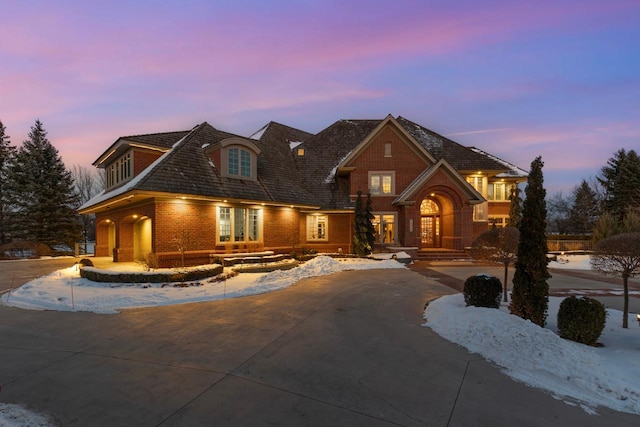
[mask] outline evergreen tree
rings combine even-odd
[[[574,201],[569,213],[569,225],[571,233],[580,234],[591,234],[600,216],[600,203],[596,193],[589,185],[586,180],[582,180],[581,184],[575,188],[573,193]]]
[[[16,214],[11,222],[11,231],[14,238],[43,243],[52,246],[66,243],[70,248],[79,238],[79,228],[78,219],[75,209],[78,205],[77,193],[75,193],[71,173],[67,171],[57,151],[50,142],[41,122],[37,119],[28,138],[18,150],[12,161],[9,171],[8,199],[14,208]]]
[[[375,245],[376,241],[375,232],[375,228],[373,224],[373,221],[375,218],[372,211],[372,205],[371,194],[368,192],[367,197],[365,213],[367,221],[366,222],[367,229],[366,234],[366,238],[368,243],[369,249],[370,247],[369,253],[373,252]]]
[[[518,228],[520,223],[522,214],[522,200],[520,196],[521,191],[515,183],[511,188],[509,197],[510,203],[509,218],[506,225],[507,227],[511,227]]]
[[[354,227],[352,241],[352,252],[360,256],[364,256],[370,254],[372,250],[368,236],[368,231],[371,226],[371,221],[367,209],[364,205],[362,198],[362,192],[358,190],[355,206]]]
[[[8,223],[11,212],[11,207],[7,199],[6,189],[8,185],[8,170],[13,158],[15,154],[15,147],[10,145],[10,139],[8,135],[6,135],[6,129],[1,120],[0,121],[0,245],[9,241]]]
[[[621,222],[628,207],[640,207],[640,158],[634,150],[626,151],[620,148],[601,170],[601,176],[597,178],[605,191],[605,198],[604,203],[605,209],[611,213],[617,221]]]
[[[512,300],[509,307],[511,313],[519,316],[543,327],[546,321],[549,287],[546,279],[551,277],[547,269],[547,244],[545,232],[547,215],[545,198],[546,192],[543,186],[542,162],[541,157],[537,157],[532,163],[528,182],[525,192],[522,217],[519,229],[520,236],[513,280]]]

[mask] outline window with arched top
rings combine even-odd
[[[420,207],[420,211],[421,215],[436,215],[440,213],[440,210],[438,205],[435,201],[428,199],[424,199],[421,203]]]

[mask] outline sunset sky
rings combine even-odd
[[[75,164],[88,167],[118,136],[189,129],[205,120],[218,129],[248,136],[272,120],[315,133],[339,119],[382,119],[388,114],[405,117],[467,146],[475,146],[528,170],[534,157],[543,156],[546,192],[569,194],[582,178],[591,179],[619,148],[640,150],[640,0],[576,0],[392,1],[362,0],[108,1],[0,0],[0,117],[14,146],[22,143],[37,118],[42,121],[50,139],[69,168]]]

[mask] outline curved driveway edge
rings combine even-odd
[[[181,425],[408,425],[463,426],[637,425],[639,418],[599,408],[600,415],[594,417],[543,392],[512,381],[491,364],[440,337],[423,325],[424,302],[454,291],[407,269],[355,271],[308,279],[282,291],[230,300],[146,309],[127,310],[117,315],[100,315],[89,313],[36,312],[0,306],[0,385],[0,402],[23,404],[50,415],[62,425]]]

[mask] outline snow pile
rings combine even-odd
[[[57,271],[29,282],[21,287],[4,294],[0,300],[2,304],[28,309],[67,311],[86,311],[108,314],[117,313],[119,309],[169,305],[216,300],[263,293],[285,288],[304,278],[330,274],[346,270],[394,268],[403,268],[402,264],[394,260],[377,261],[368,259],[352,259],[338,260],[325,256],[320,256],[290,270],[267,273],[242,273],[235,277],[221,281],[214,281],[210,279],[189,282],[188,286],[175,286],[171,284],[153,283],[136,284],[124,283],[100,283],[81,278],[78,270],[75,266]],[[120,266],[116,266],[113,271],[121,272]],[[129,270],[142,268],[128,266]]]
[[[555,332],[559,305],[563,298],[550,297],[548,325],[545,329],[507,312],[507,307],[503,306],[501,310],[465,306],[463,294],[454,294],[431,302],[425,310],[426,325],[444,338],[465,347],[502,367],[505,373],[516,380],[549,391],[559,398],[580,404],[588,412],[595,413],[593,408],[600,405],[619,411],[640,414],[640,391],[637,387],[640,382],[640,332],[638,328],[625,330],[616,325],[606,327],[599,341],[606,346],[600,348],[590,347],[560,338]],[[608,322],[615,323],[610,319],[620,319],[620,311],[609,309]]]
[[[46,427],[55,425],[46,417],[30,411],[19,405],[0,403],[0,426],[5,427],[16,427],[20,426],[41,427]]]
[[[570,255],[557,255],[557,261],[550,261],[547,268],[558,269],[585,270],[591,270],[590,259],[591,259],[590,255]]]

